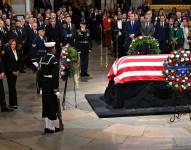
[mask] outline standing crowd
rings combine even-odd
[[[49,71],[55,69],[54,65],[58,66],[56,59],[59,59],[62,47],[68,44],[75,47],[80,57],[80,75],[83,80],[81,81],[86,81],[91,78],[88,72],[88,59],[89,54],[92,50],[92,39],[99,44],[103,44],[104,47],[110,49],[114,57],[121,57],[127,55],[129,47],[133,39],[139,36],[150,36],[154,37],[158,40],[161,53],[168,54],[173,50],[177,50],[181,48],[187,50],[191,50],[191,11],[186,11],[182,12],[178,11],[174,8],[170,11],[167,12],[161,9],[159,11],[151,10],[145,4],[136,9],[132,9],[125,13],[119,6],[112,10],[100,10],[96,8],[88,8],[84,7],[78,8],[64,5],[55,12],[48,9],[41,13],[32,14],[31,12],[27,12],[25,16],[19,16],[12,12],[10,7],[4,0],[0,0],[0,5],[0,98],[1,112],[8,112],[18,108],[16,84],[19,73],[25,73],[25,68],[30,68],[37,73],[37,92],[40,93],[41,89],[44,100],[49,98],[50,91],[58,92],[58,83],[52,89],[42,88],[55,85],[51,84],[53,80],[58,81],[59,75],[52,71],[52,75]],[[46,120],[48,125],[51,119],[56,119],[55,113],[49,113],[50,108],[43,105],[43,117],[48,117],[50,120]],[[3,80],[6,76],[9,93],[9,107],[6,105]],[[47,42],[54,42],[54,46],[50,46]],[[45,132],[52,132],[48,128]],[[39,78],[43,81],[47,82],[39,82]],[[55,47],[55,51],[53,53],[53,47]]]

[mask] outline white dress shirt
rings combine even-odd
[[[12,50],[15,58],[16,60],[17,62],[18,60],[18,56],[16,50]]]

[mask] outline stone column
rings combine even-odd
[[[31,11],[31,1],[29,0],[25,0],[26,9],[26,13],[27,12]]]

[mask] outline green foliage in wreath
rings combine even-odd
[[[60,74],[62,79],[67,79],[65,78],[70,77],[74,75],[76,71],[77,67],[76,68],[76,64],[78,57],[77,52],[75,48],[68,45],[65,45],[67,46],[63,47],[60,58],[60,66],[61,64],[60,70]]]
[[[154,38],[150,36],[140,36],[132,40],[132,42],[129,48],[128,54],[131,55],[137,55],[152,54],[159,54],[160,52],[159,45],[158,41]]]

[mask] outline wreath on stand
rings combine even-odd
[[[128,53],[130,55],[139,55],[154,54],[159,54],[160,52],[159,45],[158,41],[154,38],[150,36],[140,36],[132,40],[132,44],[131,42]]]
[[[168,81],[168,85],[173,89],[175,90],[175,93],[181,94],[183,94],[183,96],[188,96],[188,94],[191,90],[191,55],[190,51],[181,50],[180,48],[180,50],[171,52],[171,53],[165,61],[164,64],[164,69],[163,74],[165,78],[166,81]],[[175,105],[175,110],[177,114],[174,114],[174,116],[170,118],[170,121],[173,122],[177,119],[180,119],[182,115],[182,114],[178,112],[176,107]],[[191,112],[188,99],[187,97],[184,98],[188,100],[187,101],[188,110],[190,121],[191,119]],[[176,96],[175,98],[177,99]],[[173,94],[175,95],[177,94]]]
[[[60,59],[60,75],[61,79],[65,80],[69,77],[75,76],[74,75],[76,71],[77,54],[77,52],[75,48],[69,45],[67,45],[63,47],[61,52]]]
[[[64,110],[65,108],[66,94],[68,78],[71,77],[73,77],[74,86],[75,102],[75,108],[77,108],[76,93],[76,85],[74,77],[75,73],[77,69],[76,65],[77,63],[78,57],[76,49],[68,44],[67,45],[63,47],[61,52],[60,59],[60,78],[65,81],[64,91],[63,94],[63,98],[62,105]]]
[[[165,59],[164,65],[164,69],[163,74],[165,78],[166,81],[168,81],[169,86],[176,90],[177,91],[181,92],[184,91],[190,91],[191,89],[191,52],[189,51],[181,50],[177,50],[179,51],[173,51],[168,57],[166,61]]]

